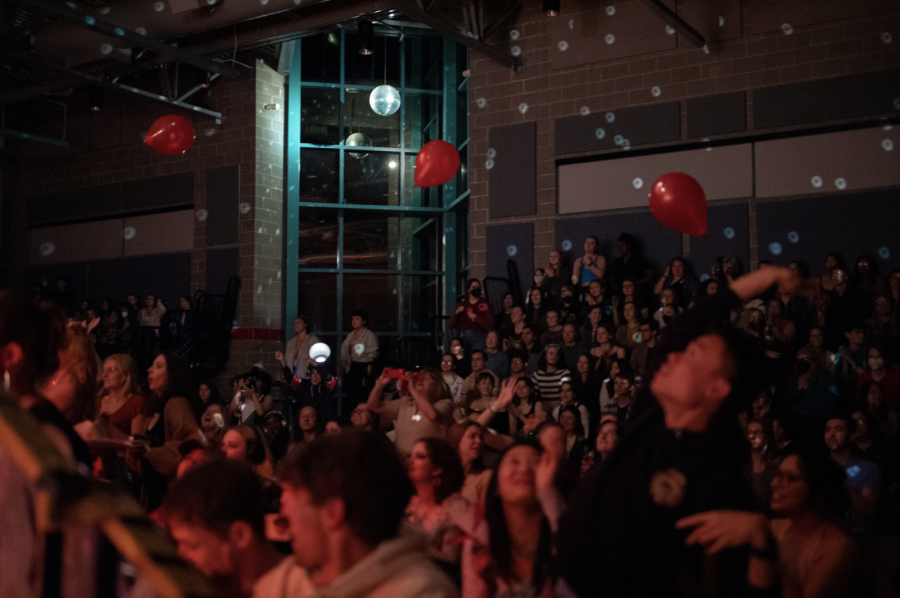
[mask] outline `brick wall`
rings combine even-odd
[[[595,112],[721,93],[900,66],[900,10],[816,25],[794,27],[790,35],[781,32],[751,35],[744,14],[744,33],[740,38],[709,44],[705,50],[689,46],[681,38],[677,49],[555,70],[549,60],[554,43],[551,32],[551,18],[543,16],[540,0],[527,0],[514,26],[519,35],[515,42],[503,38],[494,44],[508,52],[513,44],[519,46],[526,69],[518,74],[473,51],[470,58],[470,259],[472,276],[485,276],[486,254],[486,228],[489,223],[534,222],[535,263],[544,263],[555,242],[554,225],[557,216],[554,143],[554,118],[578,114],[583,107]],[[537,126],[537,215],[527,217],[489,218],[487,170],[485,166],[490,127],[534,120]],[[560,19],[568,19],[566,11],[581,10],[581,2],[563,2]],[[662,93],[655,98],[650,89],[658,85]],[[529,107],[523,114],[518,108],[524,102]]]

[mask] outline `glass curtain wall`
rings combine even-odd
[[[296,42],[289,82],[288,166],[299,165],[299,172],[288,173],[288,201],[299,205],[296,255],[288,238],[288,264],[295,254],[299,262],[295,297],[287,288],[287,329],[290,338],[293,300],[297,311],[310,317],[314,333],[331,346],[336,364],[341,343],[351,329],[349,316],[355,309],[368,312],[368,328],[380,337],[378,368],[396,360],[406,367],[431,365],[440,344],[447,298],[455,295],[459,271],[468,267],[466,246],[468,112],[466,48],[434,35],[407,31],[401,38],[398,31],[377,26],[372,55],[359,55],[356,31],[344,30],[307,37]],[[445,185],[421,190],[413,184],[413,166],[418,152],[426,142],[445,138],[459,148],[463,165],[456,179]],[[400,109],[387,117],[375,113],[368,102],[373,89],[386,83],[400,92]],[[456,234],[447,235],[450,224]]]

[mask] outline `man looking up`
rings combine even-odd
[[[197,465],[184,473],[167,492],[162,509],[172,536],[178,544],[179,555],[196,567],[212,581],[219,595],[226,598],[239,597],[266,598],[279,595],[280,590],[295,598],[304,598],[312,595],[313,589],[304,571],[278,551],[265,537],[265,516],[266,510],[262,481],[244,461],[224,460]]]
[[[425,538],[413,535],[399,536],[399,529],[414,489],[397,451],[383,435],[346,430],[337,436],[327,436],[304,445],[289,455],[283,466],[282,515],[289,520],[294,560],[306,570],[316,591],[333,598],[365,597],[372,598],[449,598],[458,596],[458,592],[449,578],[432,563],[425,551]]]

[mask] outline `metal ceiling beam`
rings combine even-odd
[[[36,135],[11,129],[0,127],[0,137],[8,136],[30,141],[57,146],[63,148],[69,148],[69,143],[62,140]]]
[[[699,33],[660,0],[641,0],[642,4],[677,32],[686,38],[689,42],[698,47],[702,47],[707,44],[704,36]]]
[[[141,96],[157,102],[176,107],[196,113],[204,114],[221,120],[225,118],[222,113],[206,109],[179,101],[170,99],[163,95],[152,93],[122,84],[110,83],[94,75],[84,73],[48,62],[26,55],[3,50],[0,54],[0,60],[12,62],[37,71],[52,71],[69,78],[75,78],[86,82],[91,85],[105,89],[115,93]]]
[[[214,61],[199,55],[119,27],[113,24],[96,18],[72,7],[66,2],[51,2],[47,0],[11,0],[17,4],[33,12],[88,29],[115,39],[124,41],[132,46],[144,48],[175,61],[190,64],[199,68],[231,78],[236,78],[241,72],[234,66]]]
[[[519,72],[524,71],[525,67],[523,62],[518,58],[505,53],[494,47],[478,39],[465,34],[454,25],[442,19],[433,13],[427,13],[418,8],[413,0],[387,0],[388,4],[396,10],[446,36],[488,57],[502,65]]]

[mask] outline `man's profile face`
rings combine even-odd
[[[192,564],[205,575],[212,578],[219,578],[233,574],[233,563],[231,559],[231,551],[228,541],[209,529],[175,519],[169,522],[170,532],[173,538],[178,543],[178,555]]]
[[[721,389],[717,392],[711,389],[710,385],[721,383],[723,378],[723,357],[726,351],[725,341],[719,336],[714,334],[706,334],[689,343],[684,352],[672,352],[651,381],[651,389],[665,411],[668,407],[676,405],[681,408],[690,408],[697,407],[708,401],[715,401],[717,409],[726,396],[721,396]]]
[[[327,553],[328,543],[322,518],[321,509],[312,503],[310,494],[306,489],[295,488],[289,484],[284,484],[281,499],[280,514],[287,519],[291,538],[293,557],[297,564],[312,571],[319,568],[323,562]]]

